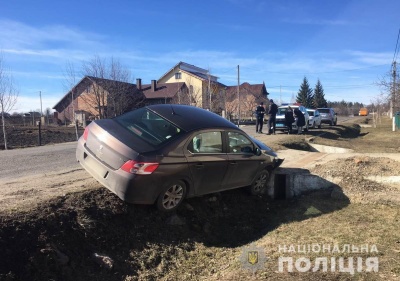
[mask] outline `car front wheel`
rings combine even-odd
[[[269,179],[269,175],[268,171],[264,170],[258,174],[251,185],[249,190],[252,195],[261,195],[265,193],[267,187],[267,183]]]
[[[162,211],[168,212],[176,210],[177,208],[181,203],[185,197],[186,195],[186,187],[185,183],[179,180],[176,180],[167,186],[159,196],[157,200],[157,208]]]

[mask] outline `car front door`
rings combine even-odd
[[[185,153],[186,157],[192,177],[192,179],[194,190],[194,194],[198,195],[216,192],[223,189],[223,183],[228,167],[228,158],[227,154],[223,152],[223,136],[221,131],[203,131],[195,134],[190,137]]]
[[[251,140],[245,135],[240,132],[234,132],[230,131],[226,132],[226,136],[228,144],[228,154],[229,164],[228,169],[225,180],[225,189],[229,189],[239,187],[250,185],[258,172],[266,165],[265,160],[262,155],[258,156],[255,153],[255,146]]]

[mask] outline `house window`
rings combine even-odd
[[[175,72],[175,79],[181,79],[181,73],[177,72],[176,74]]]

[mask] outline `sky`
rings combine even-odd
[[[160,77],[181,61],[206,69],[219,78],[219,82],[231,86],[246,82],[253,84],[265,83],[270,98],[280,102],[291,102],[296,95],[305,76],[313,89],[319,79],[323,87],[326,100],[333,101],[360,102],[366,104],[374,103],[381,93],[378,82],[390,72],[393,59],[400,59],[395,53],[400,26],[400,0],[338,0],[332,1],[310,0],[264,0],[177,0],[173,1],[155,0],[151,1],[123,0],[106,1],[100,0],[61,1],[47,0],[0,0],[0,51],[4,67],[12,75],[19,94],[18,102],[12,112],[26,112],[43,108],[51,108],[69,91],[67,66],[72,65],[80,80],[83,76],[82,65],[97,56],[105,60],[118,60],[124,68],[129,69],[133,84],[139,77],[145,85]]]

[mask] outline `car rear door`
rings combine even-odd
[[[198,195],[216,192],[223,189],[223,183],[228,167],[228,158],[227,154],[223,152],[223,142],[222,131],[218,130],[210,130],[206,131],[201,131],[192,135],[189,139],[185,153],[189,168],[191,173],[194,190],[194,194]]]

